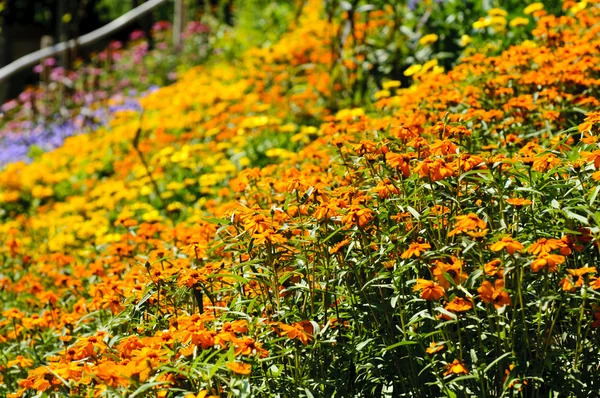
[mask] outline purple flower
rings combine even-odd
[[[48,58],[43,61],[43,65],[47,67],[52,67],[56,65],[56,60],[53,58]]]
[[[50,79],[54,81],[62,80],[65,74],[65,69],[62,67],[57,67],[53,69],[50,75]]]
[[[141,30],[136,30],[130,33],[129,39],[132,41],[134,41],[142,39],[145,37],[145,33]]]
[[[113,50],[118,50],[122,48],[123,46],[123,44],[119,41],[112,41],[109,46],[109,49],[115,51]]]
[[[12,100],[3,104],[0,110],[4,112],[8,112],[18,106],[18,104],[17,100]]]
[[[194,21],[190,21],[187,25],[183,34],[183,37],[186,38],[195,34],[209,33],[211,31],[210,30],[209,26],[200,22]]]
[[[171,23],[168,21],[166,21],[162,20],[164,21],[159,21],[154,24],[152,28],[152,31],[157,32],[165,31],[171,28]]]

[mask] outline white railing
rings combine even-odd
[[[33,66],[39,63],[43,60],[60,54],[67,50],[82,47],[95,43],[121,29],[165,2],[170,0],[148,0],[148,1],[124,14],[106,25],[94,31],[74,39],[59,43],[55,45],[47,47],[31,53],[16,60],[0,69],[0,84],[14,74],[22,70]],[[182,6],[183,0],[175,0],[176,5],[175,23],[173,27],[174,41],[178,43],[182,28]]]

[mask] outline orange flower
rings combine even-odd
[[[598,272],[596,267],[581,267],[583,268],[573,269],[567,269],[566,271],[571,275],[580,277],[589,274]]]
[[[48,389],[51,385],[47,378],[54,379],[51,370],[46,366],[42,366],[30,371],[27,378],[19,381],[18,383],[19,387],[27,389],[31,388],[36,390],[40,392]]]
[[[76,343],[75,348],[77,351],[77,359],[82,359],[86,357],[90,357],[94,356],[99,353],[103,353],[107,348],[107,346],[102,339],[103,336],[94,335],[96,336],[81,337]]]
[[[468,371],[466,367],[457,359],[455,359],[452,363],[448,364],[444,367],[446,370],[443,375],[445,376],[453,374],[468,374]]]
[[[490,261],[484,265],[484,273],[487,275],[492,277],[497,276],[501,278],[503,277],[503,269],[499,266],[501,265],[501,261],[499,259],[495,259]]]
[[[406,179],[410,176],[410,162],[411,156],[404,154],[399,154],[391,152],[387,152],[385,156],[386,156],[386,163],[390,166],[395,168],[399,170]]]
[[[532,272],[538,272],[545,268],[550,272],[556,272],[559,264],[561,264],[565,261],[565,257],[561,255],[550,254],[544,252],[539,255],[537,259],[532,262],[531,266]]]
[[[459,297],[455,297],[452,301],[447,304],[445,308],[447,311],[454,312],[462,312],[469,311],[473,306],[472,302],[469,301]]]
[[[330,254],[335,254],[339,252],[340,252],[341,249],[345,247],[350,243],[350,239],[344,239],[328,249]]]
[[[252,234],[261,233],[267,230],[272,226],[270,218],[265,215],[259,213],[255,213],[251,215],[244,218],[244,226],[245,230]]]
[[[225,322],[222,327],[222,332],[226,332],[245,333],[248,331],[248,324],[246,320],[237,320],[230,323],[231,322]]]
[[[352,206],[349,210],[346,216],[343,217],[342,222],[348,225],[356,225],[361,229],[366,227],[374,218],[373,211],[369,209],[365,208],[361,208],[358,206]]]
[[[23,369],[30,367],[33,365],[33,361],[31,359],[21,356],[23,355],[18,355],[14,360],[8,361],[7,366],[8,367],[17,366]]]
[[[298,339],[302,344],[307,345],[310,340],[312,340],[312,336],[308,333],[307,329],[308,329],[304,323],[299,323],[297,322],[291,325],[288,325],[281,322],[277,322],[272,325],[279,328],[279,335],[282,336],[287,335],[288,338],[293,339]]]
[[[432,342],[428,348],[426,349],[426,353],[430,354],[431,355],[436,353],[444,349],[445,348],[444,344],[441,344],[436,342]]]
[[[436,139],[434,143],[430,145],[430,150],[433,155],[449,155],[449,154],[453,155],[457,153],[458,148],[452,141],[446,140],[440,140]]]
[[[490,250],[497,252],[505,248],[507,252],[512,255],[517,251],[524,249],[524,246],[520,242],[516,241],[510,236],[505,236],[500,240],[490,246]]]
[[[455,228],[459,229],[472,230],[477,228],[484,229],[486,226],[486,222],[480,219],[477,215],[473,213],[469,213],[468,215],[460,215],[455,217],[456,223]]]
[[[220,398],[216,395],[207,395],[210,393],[206,390],[202,390],[196,395],[192,393],[187,394],[184,398]]]
[[[469,231],[464,231],[465,233],[475,239],[477,239],[485,237],[489,231],[489,229],[483,229],[485,230]]]
[[[447,289],[450,287],[450,283],[444,274],[448,274],[453,280],[455,284],[460,284],[468,279],[468,274],[463,271],[463,261],[453,256],[452,255],[450,264],[440,261],[436,261],[434,269],[432,271],[436,281],[445,289]]]
[[[574,284],[573,280],[571,278],[565,277],[567,278],[564,278],[559,282],[560,286],[563,291],[571,292],[575,291],[577,287],[581,287],[583,284],[583,280],[581,277],[576,280]]]
[[[527,199],[517,198],[510,198],[505,201],[509,204],[516,207],[521,207],[523,206],[532,204],[532,201]]]
[[[467,215],[460,215],[455,217],[456,222],[454,230],[449,232],[448,236],[452,236],[458,233],[477,229],[478,228],[482,230],[486,229],[486,222],[478,217],[475,213],[471,213]]]
[[[396,195],[400,194],[400,190],[390,182],[390,180],[386,178],[381,182],[374,189],[376,193],[377,191],[378,196],[383,199],[386,199],[390,197],[390,195]]]
[[[247,356],[251,355],[256,354],[263,358],[268,357],[268,351],[262,348],[262,344],[255,342],[254,338],[248,337],[243,337],[245,338],[236,339],[235,342],[236,349],[234,354],[237,356],[239,355],[243,355]]]
[[[431,301],[436,301],[440,299],[445,293],[445,289],[434,282],[429,280],[418,278],[417,282],[413,288],[413,291],[421,291],[421,297],[426,300]]]
[[[591,152],[587,152],[583,151],[582,150],[581,155],[586,157],[584,158],[589,162],[593,163],[595,169],[599,169],[600,167],[600,150],[598,150]]]
[[[95,369],[95,376],[104,382],[103,383],[111,387],[126,386],[129,384],[127,366],[124,366],[109,360],[110,361],[105,361],[98,364]]]
[[[551,239],[544,238],[540,238],[534,243],[529,246],[527,251],[532,254],[536,255],[542,253],[548,253],[553,250],[558,249],[566,245],[565,243],[558,239],[549,238]]]
[[[168,355],[168,350],[162,350],[149,347],[144,347],[138,350],[134,350],[132,353],[132,360],[142,363],[158,363]]]
[[[535,157],[533,164],[532,169],[536,171],[543,172],[547,171],[561,164],[561,161],[556,156],[551,154],[540,156]]]
[[[482,300],[486,303],[493,303],[495,308],[500,308],[506,305],[507,306],[511,304],[511,299],[508,293],[504,288],[504,281],[501,279],[497,279],[493,287],[489,281],[484,281],[478,291]]]
[[[565,271],[571,276],[564,278],[560,281],[560,285],[562,290],[572,292],[577,288],[583,286],[584,282],[584,276],[588,274],[596,273],[597,271],[596,267],[584,267],[577,269],[568,269]],[[589,279],[591,279],[591,287],[595,290],[598,283],[598,279],[593,277]],[[570,277],[576,277],[576,279]]]
[[[414,171],[424,178],[428,178],[434,181],[438,181],[451,176],[454,174],[454,170],[446,164],[445,160],[439,159],[434,159],[426,158],[414,168]]]
[[[228,369],[232,371],[237,374],[244,375],[249,375],[251,372],[252,366],[249,364],[244,363],[240,362],[228,362],[226,365]]]
[[[416,257],[420,257],[421,253],[432,247],[427,243],[422,243],[414,242],[410,244],[408,249],[401,254],[401,258],[405,259],[410,258],[414,256]]]

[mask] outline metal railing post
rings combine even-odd
[[[184,0],[175,0],[174,17],[172,28],[173,40],[173,44],[176,49],[179,49],[181,42],[182,32],[183,34],[184,16],[185,11],[184,8]]]

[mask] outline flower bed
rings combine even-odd
[[[145,113],[120,112],[92,135],[71,136],[60,149],[40,155],[32,164],[10,164],[0,175],[2,260],[0,267],[2,374],[5,391],[19,397],[37,394],[187,396],[591,396],[600,389],[597,378],[600,316],[598,265],[600,151],[598,147],[599,5],[564,2],[565,16],[550,16],[538,5],[529,18],[536,21],[533,38],[494,56],[474,53],[449,72],[425,64],[410,73],[413,84],[404,88],[398,80],[384,79],[371,105],[332,110],[330,99],[339,87],[330,72],[339,60],[330,51],[342,27],[323,18],[318,1],[308,3],[296,25],[275,44],[249,51],[240,59],[193,68],[140,101]],[[369,23],[358,27],[357,38],[381,27],[375,9]]]

